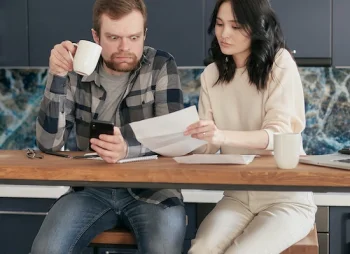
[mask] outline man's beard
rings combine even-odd
[[[138,66],[140,61],[137,58],[135,54],[131,53],[113,53],[109,60],[103,60],[107,68],[119,72],[129,72],[136,69]],[[124,62],[118,61],[118,57],[123,57],[130,58],[126,61]]]

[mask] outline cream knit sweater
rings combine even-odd
[[[273,149],[273,133],[278,132],[286,132],[301,133],[305,127],[305,114],[303,89],[299,73],[296,64],[287,50],[282,49],[276,54],[275,61],[266,90],[258,92],[256,86],[249,83],[248,73],[245,67],[237,69],[234,78],[230,83],[213,85],[218,79],[218,71],[215,63],[210,64],[204,71],[201,76],[201,90],[199,104],[199,114],[201,119],[211,119],[210,109],[212,112],[213,119],[217,127],[221,130],[241,131],[264,130],[268,133],[269,141],[265,150],[253,150],[241,148],[225,146],[221,146],[221,153],[226,154],[270,154]],[[220,148],[214,145],[207,145],[205,153],[214,153]]]

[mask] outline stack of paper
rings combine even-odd
[[[165,156],[179,156],[187,154],[199,147],[207,143],[205,141],[192,138],[189,136],[184,136],[183,133],[189,125],[199,121],[199,117],[195,106],[194,106],[165,115],[131,123],[132,128],[138,141],[152,151]]]
[[[248,164],[252,162],[255,156],[256,155],[246,155],[226,154],[196,154],[188,156],[176,157],[172,158],[177,162],[179,163],[190,164]]]

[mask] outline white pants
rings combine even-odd
[[[228,254],[278,254],[306,236],[313,227],[317,208],[314,203],[312,193],[308,192],[267,192],[245,191],[226,191],[224,197],[218,203],[211,213],[207,216],[200,226],[195,239],[192,241],[192,245],[189,254],[219,254],[223,253]]]

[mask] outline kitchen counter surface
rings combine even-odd
[[[39,186],[17,185],[0,185],[0,197],[35,198],[51,198],[55,199],[59,197],[68,191],[70,187],[62,186]],[[223,191],[203,190],[182,190],[185,202],[190,203],[215,203],[221,199]],[[350,193],[314,193],[315,203],[319,206],[350,206]]]

